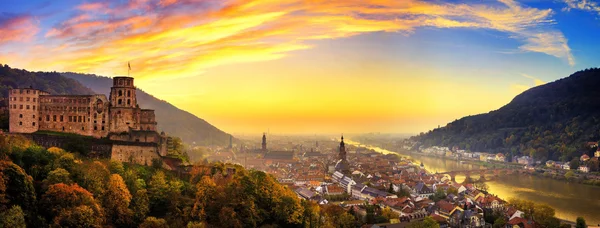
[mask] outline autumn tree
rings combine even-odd
[[[386,207],[381,210],[381,212],[382,216],[386,217],[388,220],[395,219],[399,219],[399,214],[395,212],[390,208],[388,207]]]
[[[160,218],[152,217],[147,217],[142,224],[140,224],[139,228],[169,228],[168,224],[167,224],[166,220]]]
[[[106,215],[109,222],[119,227],[128,226],[131,222],[133,212],[129,209],[129,205],[131,201],[131,195],[124,182],[122,178],[119,174],[112,174],[109,179],[107,186],[106,192],[103,196],[103,205],[106,210]]]
[[[93,209],[86,205],[82,205],[78,206],[64,209],[54,218],[53,223],[54,227],[96,227],[100,228],[102,224],[102,218],[95,214],[94,209]]]
[[[1,213],[0,214],[0,227],[21,228],[26,228],[25,217],[25,215],[20,206],[16,205],[13,205],[10,209]]]
[[[36,196],[32,177],[27,175],[23,169],[17,165],[9,161],[0,161],[0,211],[5,207],[15,205],[19,205],[22,210],[27,214],[31,212],[34,208],[36,203]]]
[[[577,217],[576,222],[576,228],[585,228],[587,227],[585,219],[582,217]]]
[[[408,225],[405,227],[410,228],[439,228],[440,226],[431,216],[427,216],[423,221],[417,222],[412,222]]]
[[[68,184],[72,184],[72,182],[70,178],[70,173],[66,170],[62,168],[57,168],[49,173],[45,181],[44,181],[47,186],[60,183]]]
[[[91,193],[77,185],[78,184],[69,185],[62,183],[49,186],[49,188],[42,197],[40,205],[49,221],[58,221],[54,218],[62,218],[58,220],[63,221],[63,218],[71,218],[88,214],[87,212],[88,208],[91,209],[93,216],[98,219],[94,220],[95,224],[101,224],[104,217],[104,213],[97,201],[93,197]],[[80,206],[86,206],[87,208],[83,208],[75,209]]]

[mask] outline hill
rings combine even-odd
[[[26,70],[10,68],[9,65],[0,65],[0,99],[7,97],[9,88],[30,87],[43,90],[53,94],[95,94],[99,93],[109,95],[112,79],[93,75],[87,75],[72,73],[42,72],[31,72]],[[141,107],[155,110],[157,120],[159,129],[166,132],[170,135],[179,137],[185,142],[189,143],[196,142],[197,145],[228,145],[230,135],[213,126],[204,120],[199,118],[164,101],[156,98],[149,94],[138,89],[137,94],[138,102]],[[6,116],[0,117],[0,129],[8,129]]]
[[[220,145],[225,146],[229,144],[230,135],[215,127],[206,121],[186,111],[182,110],[163,100],[158,99],[151,95],[139,89],[136,92],[138,103],[141,107],[155,110],[156,117],[158,124],[158,128],[166,132],[171,135],[175,135],[179,137],[185,142],[190,144],[194,142],[198,145]],[[68,78],[74,79],[98,93],[109,95],[112,84],[112,79],[108,77],[87,74],[69,73],[62,73],[62,75]]]
[[[499,109],[488,113],[465,117],[450,123],[444,127],[432,130],[411,138],[427,146],[435,145],[455,147],[473,151],[500,152],[512,155],[528,155],[541,160],[568,160],[575,156],[580,156],[584,153],[590,154],[593,149],[584,146],[586,142],[597,142],[600,138],[600,69],[595,68],[577,72],[566,78],[532,88],[518,95],[508,104]]]

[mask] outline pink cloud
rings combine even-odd
[[[4,18],[0,17],[0,45],[7,42],[16,41],[30,41],[35,35],[39,30],[37,26],[33,17],[26,15],[20,15],[18,16],[5,16]]]

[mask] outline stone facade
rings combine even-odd
[[[8,106],[9,114],[9,133],[33,133],[39,131],[46,131],[70,133],[98,138],[107,138],[114,141],[138,143],[142,147],[134,149],[135,145],[117,146],[111,149],[111,156],[117,156],[116,160],[125,161],[130,155],[134,157],[134,163],[143,164],[155,157],[165,156],[167,152],[167,136],[163,133],[158,133],[154,110],[141,109],[137,103],[136,92],[133,77],[114,77],[109,98],[102,94],[90,95],[51,95],[46,92],[32,88],[10,89],[9,94]],[[120,151],[126,154],[121,156]]]
[[[153,159],[160,159],[158,149],[156,145],[150,144],[121,144],[115,143],[112,147],[111,155],[111,159],[123,162],[127,162],[139,164],[144,165],[151,165]]]

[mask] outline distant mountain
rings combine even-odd
[[[444,127],[432,130],[412,138],[427,146],[434,145],[447,146],[485,152],[500,152],[510,155],[529,155],[538,159],[569,160],[575,156],[580,156],[584,153],[593,156],[591,152],[595,149],[584,146],[586,142],[596,142],[600,140],[600,69],[595,68],[577,72],[566,78],[532,88],[515,97],[510,103],[497,110],[488,113],[465,117],[450,123]]]
[[[11,68],[7,65],[0,64],[0,96],[4,98],[8,96],[8,90],[12,88],[26,88],[30,87],[48,92],[52,94],[83,94],[87,95],[94,94],[94,91],[84,86],[77,81],[76,80],[64,77],[60,73],[54,72],[31,72],[20,69]]]
[[[136,93],[138,104],[145,109],[154,109],[159,129],[171,135],[179,137],[185,142],[190,143],[194,142],[198,145],[220,145],[224,146],[229,144],[230,135],[220,130],[204,120],[186,111],[182,110],[163,100],[158,99],[142,90],[138,89]],[[112,79],[107,77],[87,74],[69,73],[61,73],[65,77],[76,80],[90,88],[97,93],[109,95],[112,84]]]

